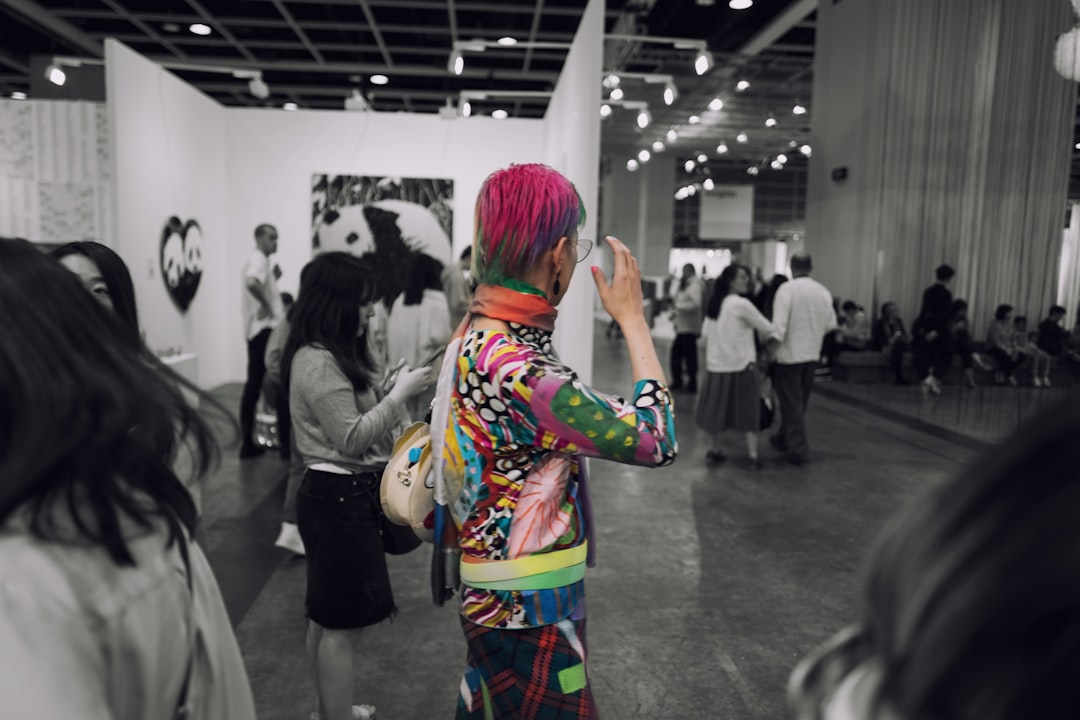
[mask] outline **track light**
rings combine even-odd
[[[812,150],[811,145],[805,144],[801,146],[800,151],[802,154],[808,157],[812,155]]]
[[[793,113],[797,115],[802,115],[807,113],[806,107],[801,104],[797,102],[793,109]]]
[[[717,146],[716,150],[718,154],[723,154],[727,153],[729,149],[726,143],[722,142]]]
[[[700,153],[697,157],[697,162],[703,164],[707,162],[708,158],[704,153]]]
[[[776,160],[772,161],[771,166],[774,170],[779,170],[783,169],[784,165],[779,160]]]
[[[450,53],[447,67],[449,71],[456,75],[461,75],[464,67],[464,61],[463,56],[460,51],[455,50]]]
[[[692,172],[695,166],[694,160],[690,159],[684,163],[684,168],[687,173]]]
[[[660,140],[653,142],[652,147],[653,151],[657,153],[665,151],[665,146]]]
[[[651,122],[651,114],[648,109],[642,109],[637,116],[637,124],[639,128],[643,129],[648,127]]]
[[[14,91],[10,94],[10,98],[14,100],[27,100],[27,93],[20,91]]]
[[[298,105],[293,102],[288,102],[283,104],[282,109],[286,111],[295,111],[298,109]]]
[[[718,97],[712,99],[708,106],[710,110],[717,111],[723,109],[724,103],[722,99]]]
[[[611,106],[606,104],[602,104],[600,108],[600,114],[602,118],[606,118],[612,115],[612,110]]]
[[[621,100],[624,96],[624,92],[621,88],[617,87],[612,89],[610,95],[610,99],[613,101],[617,101]]]
[[[674,83],[669,83],[665,86],[664,95],[664,99],[665,105],[671,106],[678,97],[678,92]]]
[[[706,178],[703,182],[703,189],[710,191],[714,189],[715,185],[714,181],[710,178]]]
[[[737,135],[736,140],[740,143],[744,143],[748,142],[748,135],[744,132]]]
[[[651,157],[650,152],[646,149],[642,149],[638,154],[638,158],[641,163],[645,163],[649,161]]]
[[[495,109],[491,114],[492,118],[499,120],[507,119],[509,113],[504,109]]]
[[[621,81],[619,76],[613,73],[606,76],[603,82],[603,86],[608,89],[612,89],[619,86]]]
[[[248,88],[251,95],[258,99],[265,99],[269,97],[269,89],[267,85],[260,74],[249,80]]]
[[[52,64],[46,68],[45,77],[52,83],[58,86],[63,86],[66,81],[66,74],[60,66]]]
[[[471,104],[468,100],[461,102],[461,113],[463,117],[467,118],[471,116],[472,112]]]
[[[777,126],[777,121],[774,117],[770,116],[765,121],[765,126],[770,128]]]
[[[784,154],[779,154],[776,159],[776,160],[782,164],[786,164],[788,161],[788,157]]]
[[[695,60],[694,67],[698,76],[703,75],[714,67],[715,61],[713,55],[707,50],[703,48],[698,54]]]
[[[666,138],[669,143],[672,143],[676,141],[678,137],[677,131],[673,129],[669,129],[666,134]]]
[[[628,171],[633,172],[639,169],[639,164],[637,160],[632,158],[627,161],[626,167]]]
[[[696,124],[700,123],[700,117],[696,115],[693,115],[688,118],[688,123],[691,124]]]
[[[756,166],[751,166],[747,169],[747,173],[751,175],[755,175],[755,176],[759,174],[759,168]]]
[[[740,80],[736,86],[736,91],[742,92],[750,88],[750,83],[745,80]]]

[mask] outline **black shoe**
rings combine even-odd
[[[260,456],[265,453],[266,449],[260,446],[254,445],[245,445],[240,448],[239,455],[241,459],[247,459]]]
[[[805,456],[794,453],[788,453],[785,458],[786,462],[794,466],[798,467],[802,466],[807,463],[807,458]]]
[[[773,435],[769,437],[769,443],[776,451],[783,453],[787,452],[787,444],[783,437],[779,435]]]
[[[687,386],[686,391],[691,394],[696,394],[698,390],[697,387],[696,383],[691,383],[691,384]]]
[[[706,464],[711,465],[718,465],[722,464],[727,460],[727,456],[722,453],[710,450],[706,452],[705,459]]]
[[[755,471],[760,470],[761,464],[758,458],[750,458],[747,463],[746,467],[748,470]]]

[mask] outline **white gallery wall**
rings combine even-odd
[[[149,347],[155,350],[174,348],[198,354],[198,383],[205,388],[244,380],[246,359],[241,306],[243,264],[254,248],[253,230],[261,222],[274,224],[281,235],[276,260],[282,269],[281,290],[296,291],[300,269],[312,256],[312,175],[325,173],[408,178],[446,178],[454,181],[453,243],[455,256],[472,242],[474,201],[486,176],[512,163],[545,162],[565,173],[578,187],[590,211],[583,237],[596,237],[599,145],[599,86],[602,40],[602,2],[591,0],[544,120],[497,120],[487,117],[447,119],[432,115],[225,108],[118,42],[106,43],[110,126],[113,133],[116,200],[116,249],[131,267]],[[160,248],[164,223],[172,215],[198,221],[203,233],[202,276],[191,307],[182,314],[170,299],[161,277]],[[558,347],[564,358],[587,378],[591,373],[593,285],[585,262],[563,306]]]
[[[584,13],[544,119],[544,139],[545,161],[568,177],[575,185],[584,201],[587,211],[586,223],[580,232],[580,237],[601,241],[597,236],[599,214],[600,100],[602,64],[604,3],[600,0],[590,0]],[[592,383],[593,345],[593,305],[596,292],[589,267],[594,264],[601,266],[605,264],[598,261],[599,253],[607,251],[598,248],[592,251],[598,255],[584,260],[576,269],[575,276],[561,305],[554,344],[562,360],[577,371],[585,384]]]
[[[113,144],[116,213],[114,247],[131,269],[147,346],[157,352],[169,349],[197,353],[196,381],[206,389],[244,376],[226,319],[239,311],[239,294],[230,291],[233,284],[226,265],[225,108],[181,80],[120,43],[109,39],[106,43],[107,108]],[[191,260],[198,260],[202,273],[190,306],[182,313],[166,290],[161,268],[162,233],[170,216],[196,221],[201,229],[201,261],[190,251]],[[192,252],[199,231],[190,230],[187,237]]]

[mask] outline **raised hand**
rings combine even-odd
[[[604,308],[615,321],[621,326],[630,321],[644,318],[643,299],[640,270],[637,261],[626,246],[616,238],[609,236],[606,239],[614,254],[614,272],[610,285],[601,269],[595,266],[591,267],[594,280]]]

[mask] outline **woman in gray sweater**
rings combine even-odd
[[[368,705],[353,706],[354,653],[360,629],[391,617],[395,608],[379,531],[378,483],[396,437],[408,422],[405,403],[430,385],[430,369],[399,367],[388,377],[382,377],[367,345],[366,333],[378,294],[376,277],[364,262],[348,253],[332,252],[318,256],[306,267],[283,356],[283,381],[288,390],[294,439],[307,471],[296,500],[297,522],[308,560],[306,606],[309,623],[307,644],[316,688],[315,718],[333,720],[365,720],[374,716],[374,708]]]

